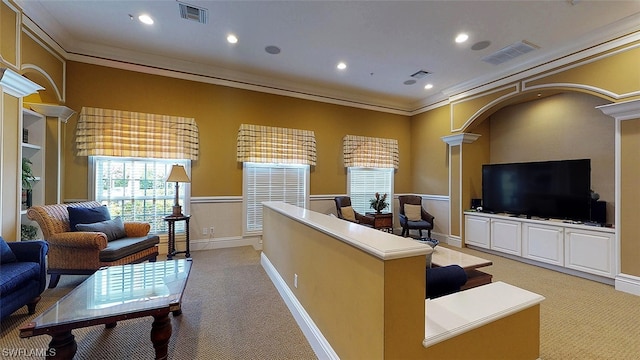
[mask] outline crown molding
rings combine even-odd
[[[14,0],[23,11],[23,24],[30,29],[67,60],[76,61],[122,69],[154,74],[279,95],[406,116],[413,116],[447,104],[450,97],[464,97],[527,78],[555,68],[565,66],[571,63],[640,39],[640,25],[637,20],[637,13],[584,36],[561,49],[546,55],[533,58],[525,62],[520,62],[498,73],[475,78],[447,88],[438,93],[416,101],[406,101],[389,97],[379,94],[333,89],[312,84],[307,84],[237,72],[210,65],[196,64],[177,59],[137,54],[114,48],[105,49],[89,43],[79,43],[66,32],[62,26],[49,18],[40,3],[26,0]],[[39,19],[45,19],[43,24],[35,24],[25,13]],[[57,36],[55,40],[41,29],[50,29]],[[64,49],[75,49],[71,53]]]
[[[194,81],[211,84],[285,96],[298,98],[308,100],[364,109],[407,116],[412,115],[408,109],[386,106],[355,100],[350,100],[345,96],[339,97],[328,95],[321,95],[303,91],[277,87],[273,85],[269,86],[237,80],[233,80],[212,75],[204,75],[199,73],[189,72],[134,63],[79,54],[68,53],[67,60],[76,61],[96,65],[162,76]]]

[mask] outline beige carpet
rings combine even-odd
[[[183,314],[172,319],[173,332],[169,345],[169,359],[316,359],[314,353],[277,291],[260,265],[258,252],[249,247],[192,252],[194,263],[183,299]],[[120,321],[115,328],[106,330],[102,325],[72,331],[79,346],[75,359],[114,359],[153,359],[155,354],[150,339],[152,317]],[[1,323],[0,359],[11,349],[47,349],[50,336],[45,335],[24,339],[19,338],[19,326],[37,315],[28,316],[25,306]],[[41,312],[87,277],[80,276],[62,276],[58,288],[45,290],[43,298],[37,307],[37,312]],[[11,358],[37,358],[24,356]]]
[[[503,257],[472,250],[454,248],[461,251],[493,261],[494,265],[481,269],[493,275],[493,281],[502,281],[539,294],[546,298],[541,305],[541,340],[540,351],[542,360],[568,360],[572,359],[591,360],[601,359],[622,360],[640,359],[640,297],[615,290],[612,286],[511,260]]]
[[[170,359],[314,359],[315,355],[276,290],[259,264],[259,254],[250,247],[193,252],[194,264],[183,301],[183,315],[172,319],[173,333],[169,347]],[[510,260],[505,258],[468,249],[462,251],[491,260],[495,263],[484,270],[494,275],[494,281],[503,281],[537,293],[547,297],[541,306],[541,358],[545,360],[560,360],[575,359],[590,360],[609,359],[613,360],[640,359],[640,297],[616,291],[611,286]],[[120,322],[115,329],[106,330],[101,325],[74,331],[79,348],[75,359],[152,359],[154,354],[149,337],[152,318],[144,318]],[[18,328],[23,322],[35,317],[27,315],[26,308],[18,311],[2,324],[0,344],[0,359],[6,349],[45,349],[50,339],[47,335],[24,339],[18,337]],[[62,276],[59,288],[45,291],[37,310],[41,311],[82,281],[85,277]]]

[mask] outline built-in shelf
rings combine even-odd
[[[39,145],[28,143],[22,143],[23,150],[26,149],[40,150],[43,148]]]
[[[24,105],[40,114],[50,117],[57,117],[61,121],[65,123],[69,120],[68,119],[76,113],[75,111],[65,106],[61,105],[51,104],[35,103],[31,103],[25,102]]]
[[[46,155],[46,134],[47,130],[46,117],[30,109],[22,108],[22,121],[23,141],[21,144],[21,157],[28,159],[31,163],[31,169],[34,176],[34,180],[30,181],[32,189],[31,193],[32,205],[41,205],[45,203],[45,181],[46,175],[45,171]],[[26,207],[21,203],[19,216],[21,225],[34,225],[34,223],[26,217],[27,210],[22,208]],[[22,161],[20,163],[19,174],[22,174]]]

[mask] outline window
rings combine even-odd
[[[348,167],[348,195],[350,196],[353,209],[357,212],[363,214],[367,212],[373,212],[374,210],[370,208],[370,199],[374,198],[377,191],[380,195],[386,194],[390,207],[384,211],[392,212],[393,187],[394,168],[370,168]]]
[[[175,199],[175,183],[166,183],[165,180],[174,164],[184,165],[188,175],[190,171],[190,160],[137,158],[90,156],[90,187],[93,192],[93,198],[108,207],[112,217],[121,216],[124,221],[139,221],[151,223],[151,232],[167,232],[167,227],[163,217],[171,214]],[[190,188],[188,183],[179,183],[179,190],[180,203],[184,209],[189,209]],[[184,231],[184,223],[176,223],[176,231]]]
[[[244,233],[257,233],[262,231],[262,201],[281,201],[301,207],[308,208],[309,188],[309,165],[281,164],[271,164],[244,162],[243,180],[244,208]]]

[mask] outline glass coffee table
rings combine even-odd
[[[151,328],[151,340],[155,349],[156,359],[166,359],[172,330],[169,312],[176,316],[181,314],[181,302],[192,264],[192,259],[184,259],[105,267],[96,272],[39,316],[20,327],[20,337],[24,338],[46,334],[51,336],[47,358],[56,359],[72,359],[76,352],[77,344],[71,330],[85,327],[103,324],[112,329],[118,321],[135,318],[150,316],[154,318]]]

